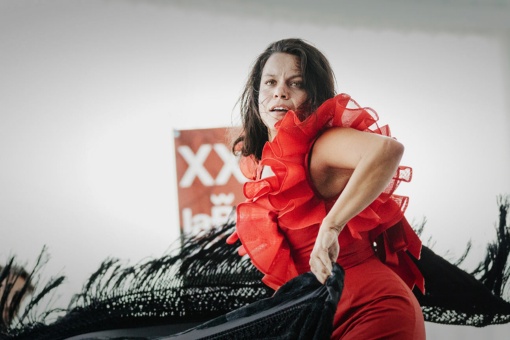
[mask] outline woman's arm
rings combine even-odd
[[[310,166],[310,176],[316,188],[323,196],[328,197],[339,195],[333,206],[322,222],[310,259],[310,267],[320,282],[324,283],[328,276],[331,275],[332,263],[336,261],[339,251],[338,236],[347,222],[361,212],[376,199],[389,183],[396,171],[403,153],[404,148],[402,144],[391,138],[347,128],[334,128],[327,131],[318,138],[313,148]]]

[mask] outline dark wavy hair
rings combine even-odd
[[[233,143],[233,153],[239,153],[243,156],[253,156],[257,159],[261,159],[262,149],[268,138],[268,131],[261,118],[259,110],[259,93],[262,71],[269,57],[275,53],[285,53],[296,56],[298,58],[304,85],[307,95],[307,101],[302,105],[301,118],[305,118],[313,112],[325,101],[335,96],[335,78],[330,65],[323,53],[313,46],[300,39],[285,39],[271,43],[261,55],[256,60],[247,81],[243,92],[239,100],[240,109],[243,128],[241,134]]]

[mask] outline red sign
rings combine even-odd
[[[224,223],[232,212],[234,206],[244,200],[242,185],[246,180],[239,168],[237,158],[232,154],[228,136],[231,130],[227,128],[213,128],[211,129],[181,130],[174,130],[179,212],[181,232],[193,234],[220,224]]]

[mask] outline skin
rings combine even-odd
[[[348,221],[358,214],[374,201],[390,182],[399,164],[404,151],[403,145],[391,138],[347,128],[330,128],[317,139],[311,152],[310,177],[318,193],[327,198],[339,196],[337,200],[322,222],[310,258],[310,268],[320,282],[324,283],[332,272],[332,265],[338,257],[340,249],[338,237]],[[267,61],[262,72],[259,99],[259,110],[261,117],[269,132],[269,141],[273,140],[276,133],[273,125],[285,116],[286,110],[278,111],[273,108],[278,107],[295,110],[305,103],[307,98],[306,92],[302,85],[302,80],[297,57],[283,53],[275,53]]]
[[[276,133],[274,127],[275,123],[282,119],[288,110],[296,111],[307,99],[307,94],[303,86],[303,81],[299,64],[299,60],[296,56],[284,53],[274,53],[268,59],[262,71],[261,81],[259,91],[259,110],[261,118],[268,130],[269,140],[272,141]]]
[[[11,304],[12,300],[17,292],[20,292],[25,284],[26,280],[25,279],[21,277],[17,277],[13,283],[11,278],[7,278],[2,284],[3,284],[0,288],[0,298],[3,294],[4,290],[4,285],[6,285],[8,280],[13,285],[8,295],[6,303],[2,312],[2,318],[5,324],[7,325],[11,322],[11,318],[9,316],[9,308]]]

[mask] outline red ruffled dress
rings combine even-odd
[[[316,192],[309,178],[308,158],[312,145],[324,130],[333,127],[348,127],[367,132],[390,136],[388,126],[378,127],[376,113],[367,108],[362,108],[346,94],[340,94],[322,104],[316,112],[301,122],[294,112],[290,111],[276,124],[277,134],[272,142],[267,142],[263,149],[261,160],[257,164],[249,158],[243,158],[240,163],[244,173],[252,180],[245,184],[244,191],[247,201],[237,206],[237,230],[227,241],[232,244],[238,237],[243,245],[239,250],[241,255],[248,254],[254,265],[264,274],[263,282],[275,290],[292,278],[310,270],[309,260],[321,222],[335,201],[325,199]],[[415,284],[420,290],[424,291],[424,278],[410,257],[420,258],[421,242],[403,216],[409,198],[393,194],[401,181],[410,181],[412,170],[408,167],[400,166],[392,180],[383,193],[361,213],[349,221],[339,236],[340,252],[337,262],[345,269],[344,289],[335,315],[333,338],[354,339],[388,338],[395,339],[425,339],[423,314],[411,290]],[[264,166],[270,166],[274,176],[260,178]]]

